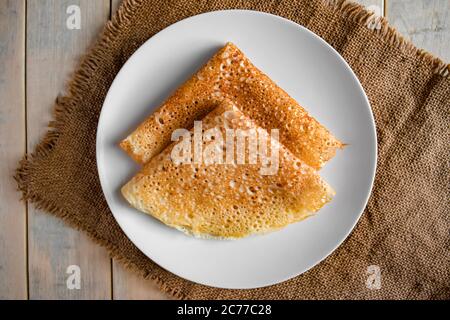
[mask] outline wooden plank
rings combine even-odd
[[[1,99],[0,110],[0,153],[1,157],[0,166],[0,299],[27,299],[26,242],[26,204],[20,201],[20,196],[16,184],[12,178],[18,162],[24,154],[26,145],[25,132],[25,0],[0,0],[0,95]]]
[[[149,280],[144,279],[136,273],[130,271],[124,268],[123,265],[116,261],[113,261],[113,299],[122,300],[158,300],[169,299],[168,295],[159,290],[156,284]]]
[[[122,0],[111,0],[111,13],[113,14],[115,13],[122,2]]]
[[[364,6],[368,9],[373,11],[376,12],[382,16],[384,15],[384,4],[385,0],[357,0],[355,1]]]
[[[27,0],[27,49],[26,53],[27,69],[26,87],[27,91],[27,118],[28,150],[32,150],[47,129],[56,96],[62,91],[80,57],[94,40],[108,19],[110,7],[110,0]],[[29,267],[29,299],[110,299],[112,295],[111,286],[111,262],[105,250],[87,238],[84,234],[64,225],[62,221],[39,210],[30,205],[28,219]],[[68,289],[68,269],[72,265],[78,266],[80,270],[81,288]],[[78,7],[80,11],[81,22],[75,21]]]
[[[113,259],[113,299],[124,299],[128,300],[132,299],[139,300],[168,299],[167,295],[159,290],[157,286],[149,280],[145,280],[137,274],[126,269],[118,262]],[[114,14],[123,0],[111,0],[111,14]]]
[[[450,1],[446,0],[414,0],[396,1],[392,0],[387,2],[387,17],[389,21],[399,32],[412,41],[415,45],[428,51],[441,58],[448,63],[450,63]]]

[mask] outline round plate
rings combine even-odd
[[[129,239],[147,256],[162,267],[179,276],[198,283],[221,288],[253,288],[275,284],[305,272],[325,258],[343,242],[357,222],[366,204],[372,187],[376,165],[376,130],[368,99],[352,70],[335,50],[315,34],[293,22],[277,16],[254,11],[233,10],[211,12],[189,18],[172,25],[151,38],[138,49],[124,65],[111,86],[104,103],[97,130],[97,160],[100,179],[105,196],[113,215]],[[140,168],[118,146],[118,142],[124,138],[220,48],[228,41],[234,42],[252,62],[309,111],[320,122],[347,145],[319,172],[336,191],[336,197],[315,216],[272,233],[235,240],[202,240],[187,236],[130,207],[121,195],[120,189]]]

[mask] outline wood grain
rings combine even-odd
[[[113,259],[112,269],[113,281],[113,298],[115,299],[132,300],[130,299],[140,300],[163,299],[168,299],[167,295],[159,290],[156,284],[151,281],[144,279],[135,273],[124,268],[120,263]],[[113,15],[118,8],[122,0],[111,0],[111,14]]]
[[[27,0],[27,50],[26,54],[27,70],[26,88],[27,92],[27,118],[28,150],[32,150],[46,130],[56,96],[63,91],[64,85],[77,64],[79,59],[101,30],[109,15],[110,5],[109,0]],[[29,267],[29,299],[110,299],[112,294],[111,289],[111,262],[105,250],[74,229],[64,225],[61,220],[38,210],[30,204],[28,219]],[[77,5],[81,10],[81,29],[67,29],[66,20],[69,16],[66,12],[68,5]],[[69,290],[66,284],[68,276],[66,272],[69,265],[78,265],[81,270],[81,288]]]
[[[384,13],[384,4],[385,0],[357,0],[355,1],[366,7],[370,9],[375,7],[374,6],[380,7],[379,8],[381,15],[385,14]]]
[[[113,14],[115,13],[122,2],[122,0],[111,0],[111,13]]]
[[[26,148],[25,133],[25,39],[25,0],[0,0],[0,95],[1,99],[0,106],[0,182],[0,299],[27,299],[26,239],[26,205],[20,201],[20,194],[16,191],[17,187],[12,177],[18,161],[22,158]]]
[[[401,1],[395,0],[391,0],[387,2],[387,17],[389,21],[399,32],[412,41],[415,45],[428,51],[441,58],[448,63],[450,63],[450,0],[405,0]]]
[[[168,295],[159,290],[156,284],[149,280],[144,279],[136,273],[130,271],[124,268],[123,265],[116,261],[113,261],[113,299],[130,300],[147,300],[166,299],[170,299]]]

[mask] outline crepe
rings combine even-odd
[[[135,161],[144,164],[161,151],[170,143],[171,132],[178,128],[191,128],[195,119],[200,119],[225,99],[231,100],[237,104],[245,115],[254,120],[256,124],[267,130],[277,127],[280,131],[280,141],[298,158],[315,169],[320,169],[325,163],[335,155],[336,150],[344,145],[337,139],[292,98],[268,77],[254,66],[234,44],[228,43],[217,52],[197,73],[174,92],[157,111],[140,124],[136,130],[119,144]]]
[[[160,153],[151,159],[121,190],[123,195],[132,206],[155,217],[167,225],[198,237],[209,238],[234,239],[276,230],[312,215],[333,198],[334,190],[318,175],[317,171],[298,159],[290,151],[277,141],[275,131],[269,132],[259,127],[242,113],[232,102],[225,100],[202,120],[200,130],[197,122],[192,130],[187,130],[180,136],[179,141],[173,142]],[[198,162],[198,155],[180,151],[195,150],[198,140],[191,139],[198,133],[203,135],[202,146],[202,159]],[[238,137],[244,137],[245,149],[239,148]],[[250,132],[256,132],[257,140],[251,140],[252,135],[244,135]],[[229,132],[234,132],[234,138],[228,139]],[[257,149],[250,141],[258,141]],[[259,157],[251,157],[256,149]],[[260,155],[271,156],[270,161]],[[224,151],[220,157],[220,150]]]

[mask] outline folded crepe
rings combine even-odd
[[[205,238],[232,239],[276,230],[310,216],[332,199],[335,191],[319,176],[315,170],[296,157],[292,152],[277,141],[276,131],[269,132],[259,127],[254,121],[247,117],[230,101],[225,100],[208,114],[190,130],[177,130],[172,138],[179,140],[173,142],[154,157],[121,190],[124,197],[135,208],[151,215],[168,225],[195,236]]]
[[[143,164],[162,151],[170,142],[172,131],[178,128],[191,128],[195,119],[200,119],[226,98],[237,104],[245,115],[254,120],[257,125],[267,130],[274,128],[280,129],[280,142],[296,157],[315,169],[319,169],[330,159],[335,155],[336,149],[342,147],[342,143],[337,139],[323,126],[308,114],[309,113],[268,77],[254,66],[234,44],[228,43],[217,52],[197,73],[174,92],[156,112],[149,117],[133,132],[119,144],[136,162]]]

